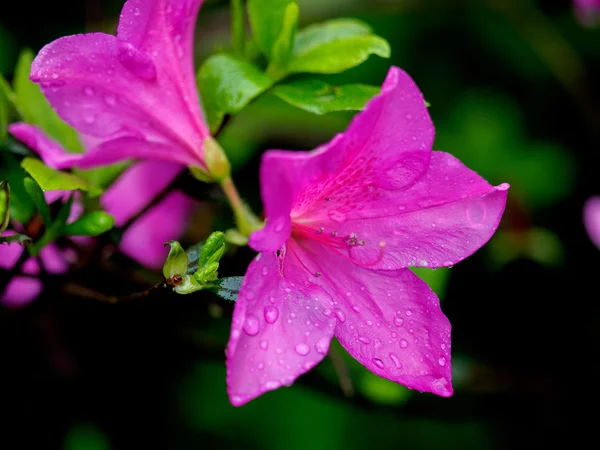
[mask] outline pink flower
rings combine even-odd
[[[492,237],[504,212],[508,184],[493,187],[450,154],[432,151],[434,129],[420,91],[407,74],[393,66],[380,92],[353,120],[346,132],[311,152],[291,152],[272,150],[264,155],[261,168],[261,192],[268,220],[264,229],[251,234],[250,247],[260,252],[248,268],[235,308],[227,352],[228,390],[231,402],[237,406],[281,385],[288,385],[323,359],[333,336],[361,363],[374,373],[412,388],[445,396],[451,396],[450,323],[440,309],[439,300],[429,287],[406,267],[413,265],[432,267],[451,266],[473,253]]]
[[[583,219],[585,227],[589,237],[596,246],[600,249],[600,196],[592,196],[585,202],[583,210]]]
[[[168,253],[168,248],[164,247],[165,242],[179,239],[186,230],[188,222],[196,202],[178,190],[169,193],[155,205],[128,226],[123,235],[119,247],[122,252],[149,268],[156,269],[161,267]],[[106,212],[114,217],[116,227],[122,227],[147,207],[162,191],[166,189],[185,168],[179,163],[156,161],[141,161],[131,166],[104,192],[99,201]],[[9,126],[10,133],[41,155],[48,165],[50,160],[73,155],[69,153],[37,127],[24,123],[16,123]],[[88,146],[89,138],[83,135],[84,147]]]
[[[204,154],[204,141],[210,138],[208,129],[203,120],[195,82],[192,47],[195,22],[202,0],[128,0],[121,13],[117,36],[100,33],[81,34],[61,38],[45,46],[33,61],[30,79],[39,84],[46,97],[61,117],[81,133],[100,139],[99,144],[83,155],[69,154],[50,154],[44,159],[53,168],[81,167],[86,168],[112,163],[130,158],[172,162],[207,171]]]
[[[588,26],[592,26],[598,23],[598,19],[600,16],[600,0],[574,0],[575,12],[581,24]]]

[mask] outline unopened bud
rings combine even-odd
[[[178,241],[169,241],[166,245],[170,245],[170,250],[163,268],[163,276],[168,280],[172,278],[173,276],[178,275],[184,276],[186,274],[188,267],[188,257]]]

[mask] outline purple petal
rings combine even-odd
[[[399,269],[410,265],[433,267],[450,266],[470,255],[486,243],[497,229],[505,207],[508,185],[493,187],[451,155],[443,152],[434,152],[428,170],[414,185],[400,192],[373,190],[370,198],[357,200],[346,209],[329,209],[329,202],[325,202],[321,219],[313,221],[310,227],[305,227],[305,232],[320,240],[327,239],[330,246],[349,256],[359,264],[374,269]],[[318,229],[322,227],[325,231],[319,236]],[[296,219],[301,223],[305,218]]]
[[[335,320],[325,314],[331,303],[331,298],[319,286],[306,281],[307,273],[292,254],[286,256],[282,275],[278,259],[273,252],[258,255],[248,268],[234,311],[230,338],[227,350],[227,380],[229,397],[232,405],[239,406],[268,391],[284,385],[289,386],[299,376],[309,370],[322,360],[327,353],[334,329]]]
[[[300,257],[308,272],[313,274],[311,281],[317,283],[332,296],[334,305],[330,314],[338,320],[334,334],[350,354],[375,374],[417,390],[430,392],[443,396],[452,396],[450,350],[450,323],[441,310],[438,299],[428,286],[408,269],[393,271],[374,271],[362,268],[336,255],[326,248],[314,243],[305,245],[301,247],[297,244],[287,246]]]
[[[24,250],[23,246],[17,243],[0,243],[0,269],[11,270],[17,262],[21,256]],[[8,230],[3,233],[3,236],[8,236],[16,234],[13,230]]]
[[[593,196],[586,201],[583,208],[583,221],[588,235],[594,244],[600,249],[600,196]]]
[[[121,226],[142,210],[174,180],[183,170],[184,166],[177,164],[152,161],[145,161],[136,164],[127,169],[105,192],[101,198],[101,203],[104,209],[115,218],[115,226]]]
[[[40,84],[42,91],[61,117],[80,132],[109,140],[124,136],[132,137],[171,148],[171,156],[167,160],[192,160],[196,166],[204,167],[202,143],[209,134],[198,113],[199,107],[196,93],[190,94],[188,84],[177,71],[173,72],[156,65],[153,58],[160,59],[161,51],[157,48],[157,55],[148,54],[131,44],[113,36],[99,33],[63,37],[49,44],[42,49],[32,64],[31,79]],[[169,52],[173,43],[157,40]],[[144,31],[151,35],[157,31],[149,28]],[[108,164],[116,159],[105,162],[98,161],[94,164]],[[121,159],[131,158],[126,152]],[[130,8],[132,2],[128,2],[125,9]]]
[[[42,263],[46,271],[52,274],[62,274],[67,272],[69,265],[65,259],[63,255],[61,250],[54,244],[50,244],[45,247],[41,250],[39,255]]]
[[[392,67],[382,87],[381,93],[370,101],[363,112],[357,114],[345,133],[338,135],[329,143],[310,152],[269,151],[264,155],[261,167],[261,191],[268,221],[265,229],[256,233],[251,237],[250,244],[256,251],[269,251],[279,248],[289,235],[287,224],[291,213],[292,218],[301,217],[302,221],[310,223],[320,219],[326,202],[330,202],[329,208],[343,213],[354,205],[368,203],[371,193],[364,190],[369,186],[378,191],[397,191],[407,187],[426,170],[429,162],[434,135],[434,129],[422,95],[412,79],[398,67]]]
[[[176,191],[169,194],[160,202],[132,224],[123,235],[119,248],[124,253],[149,268],[156,269],[162,267],[169,250],[164,245],[167,241],[179,239],[186,230],[195,202],[183,193]]]
[[[42,290],[43,286],[40,280],[36,278],[21,276],[15,276],[8,284],[4,290],[0,295],[0,303],[1,303],[8,307],[18,308],[26,305],[39,296]]]

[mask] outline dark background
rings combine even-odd
[[[414,392],[372,375],[334,345],[333,355],[290,387],[269,393],[239,409],[228,404],[225,388],[224,352],[232,307],[207,293],[178,297],[164,292],[137,301],[113,305],[61,293],[60,281],[50,280],[42,297],[20,311],[0,309],[0,449],[31,448],[77,450],[237,448],[292,449],[358,449],[379,446],[403,449],[486,449],[574,447],[594,435],[599,378],[599,314],[597,289],[600,252],[589,240],[582,223],[582,205],[589,196],[600,193],[598,138],[600,134],[600,28],[583,28],[575,18],[570,1],[491,0],[487,1],[299,0],[302,26],[334,17],[357,17],[367,22],[392,45],[392,60],[374,59],[342,75],[319,77],[327,81],[381,83],[390,64],[401,66],[415,79],[428,101],[437,132],[435,148],[453,153],[494,184],[510,182],[509,201],[500,229],[485,248],[450,270],[420,271],[443,299],[442,308],[453,324],[454,397],[447,399]],[[260,210],[257,174],[261,151],[268,148],[311,149],[345,128],[350,115],[339,113],[321,117],[298,111],[267,95],[232,120],[220,138],[234,165],[236,183],[255,210]],[[36,51],[51,40],[72,33],[102,30],[113,34],[122,1],[69,0],[38,3],[7,1],[0,6],[0,71],[10,79],[20,48],[28,47]],[[196,63],[229,43],[228,1],[205,1],[197,27]],[[140,273],[130,262],[116,255],[113,262],[123,270],[116,274],[89,271],[76,275],[113,292],[131,292]],[[229,224],[226,209],[207,205],[198,213],[184,242],[190,244],[205,237],[207,230]],[[253,253],[245,248],[224,258],[222,275],[242,275]],[[335,367],[342,365],[347,369],[353,390],[342,389]]]

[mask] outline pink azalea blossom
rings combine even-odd
[[[586,230],[592,242],[600,249],[600,196],[592,196],[585,202],[583,210],[583,219]]]
[[[195,82],[193,62],[193,38],[196,17],[203,0],[128,0],[121,13],[117,36],[100,33],[80,34],[61,38],[45,46],[33,61],[30,79],[39,84],[46,97],[61,117],[80,132],[99,139],[99,144],[84,154],[51,153],[44,159],[53,168],[81,167],[88,168],[128,159],[139,159],[170,162],[207,171],[204,152],[204,141],[210,138],[209,131],[203,120]]]
[[[592,26],[598,23],[598,19],[600,18],[600,0],[574,0],[575,12],[581,24],[588,26]]]
[[[260,253],[249,266],[235,307],[227,355],[228,391],[232,405],[241,405],[267,391],[289,384],[324,358],[334,335],[354,357],[374,373],[414,389],[451,396],[450,323],[441,310],[437,296],[406,267],[413,265],[433,268],[454,265],[485,244],[497,228],[506,204],[508,184],[493,187],[447,152],[433,152],[434,129],[420,91],[408,75],[393,66],[380,92],[353,120],[346,132],[311,152],[268,151],[263,158],[261,169],[261,191],[267,217],[266,227],[250,236],[250,246]]]
[[[157,269],[162,266],[169,250],[164,246],[165,242],[179,239],[185,231],[196,202],[178,190],[169,193],[155,205],[130,224],[123,234],[119,247],[122,252],[147,267]],[[141,161],[132,165],[104,192],[99,201],[104,210],[115,218],[115,226],[122,227],[146,208],[162,191],[166,189],[185,168],[182,164],[160,161]],[[72,154],[68,153],[58,144],[37,127],[24,123],[16,123],[9,126],[10,133],[41,155],[46,163]],[[83,135],[84,148],[91,140]]]

